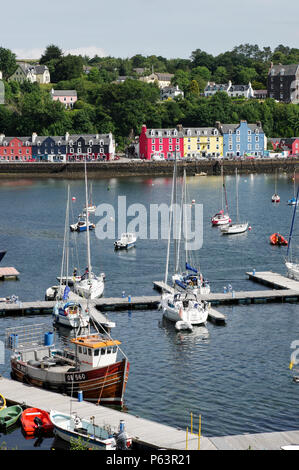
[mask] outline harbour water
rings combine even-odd
[[[298,413],[297,406],[299,387],[292,380],[289,368],[292,341],[299,339],[299,309],[296,303],[275,304],[271,303],[245,306],[216,307],[228,317],[226,326],[217,326],[210,323],[189,333],[176,331],[173,325],[163,321],[161,311],[109,312],[109,318],[117,323],[112,336],[122,341],[122,348],[129,358],[131,365],[125,399],[127,412],[183,429],[190,425],[191,411],[195,429],[201,414],[202,434],[212,436],[298,429]],[[288,236],[293,208],[287,206],[287,201],[293,194],[293,182],[288,175],[278,177],[278,192],[281,198],[280,204],[271,204],[271,197],[274,192],[274,175],[247,175],[240,176],[239,189],[240,219],[248,220],[251,230],[244,234],[232,236],[222,236],[219,229],[211,226],[209,218],[219,210],[221,202],[221,177],[187,177],[188,195],[203,206],[203,246],[192,257],[199,260],[202,271],[211,284],[211,290],[220,292],[230,284],[234,290],[263,289],[247,279],[245,272],[253,269],[285,273],[284,262],[286,247],[274,247],[269,244],[269,237],[274,231]],[[65,217],[67,185],[71,184],[71,196],[77,197],[70,207],[75,219],[84,206],[84,181],[61,181],[49,180],[28,180],[17,185],[12,181],[0,181],[2,222],[0,228],[0,248],[8,250],[1,266],[14,266],[20,273],[20,280],[0,283],[0,298],[15,294],[23,301],[43,299],[47,288],[57,283],[56,276],[60,273]],[[153,280],[163,280],[165,271],[167,240],[138,240],[136,249],[114,252],[113,239],[100,240],[91,232],[92,265],[95,272],[106,272],[105,297],[153,294]],[[115,206],[116,220],[118,196],[126,196],[127,207],[137,202],[148,208],[150,204],[170,203],[172,178],[120,178],[111,180],[94,180],[93,185],[93,204],[109,203]],[[74,240],[70,264],[84,270],[86,262],[84,233],[73,233]],[[52,323],[52,316],[1,318],[0,341],[7,327],[38,322]],[[27,448],[34,444],[24,440],[19,429],[7,436],[0,436],[10,447]],[[233,220],[235,213],[235,178],[229,175],[226,179],[229,209]],[[0,364],[0,374],[10,377],[9,356],[7,351],[4,364]],[[52,441],[45,440],[42,446],[51,446]],[[299,236],[299,219],[296,230]],[[94,216],[95,224],[100,219]]]

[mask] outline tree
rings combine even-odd
[[[13,74],[17,67],[15,54],[13,53],[8,49],[6,49],[2,47],[0,47],[0,70],[1,70],[3,74],[3,78],[6,79],[12,75]]]
[[[63,53],[61,49],[57,46],[53,44],[52,44],[48,46],[47,47],[44,53],[41,57],[40,60],[40,64],[48,64],[50,61],[55,60],[57,61],[58,60],[62,57]]]
[[[52,82],[56,83],[63,80],[69,80],[80,77],[83,72],[83,60],[81,56],[75,56],[70,54],[60,58],[55,64],[55,69],[51,76]]]

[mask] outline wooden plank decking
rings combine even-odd
[[[17,382],[0,376],[0,392],[9,402],[16,403],[30,407],[36,407],[49,411],[53,409],[63,412],[69,413],[70,409],[81,417],[88,418],[94,415],[96,425],[110,425],[114,430],[118,428],[120,420],[124,419],[126,431],[133,437],[133,442],[140,445],[141,449],[147,449],[186,450],[186,430],[176,428],[136,416],[84,401],[80,402],[67,396]],[[249,434],[209,437],[200,436],[200,450],[280,450],[282,446],[293,444],[299,444],[299,430]],[[198,450],[198,435],[188,433],[188,450]]]

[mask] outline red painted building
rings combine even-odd
[[[3,161],[28,161],[32,158],[32,154],[31,137],[20,137],[22,138],[14,137],[7,137],[3,135],[0,135],[0,159]]]
[[[184,138],[182,126],[178,125],[176,128],[168,129],[147,129],[146,125],[143,125],[139,139],[139,152],[140,158],[149,160],[157,155],[165,159],[173,157],[176,155],[179,158],[184,156]]]
[[[289,156],[299,154],[299,139],[298,137],[295,137],[291,138],[272,138],[271,141],[274,150],[276,150],[287,151]]]

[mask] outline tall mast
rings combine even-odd
[[[236,205],[237,219],[237,223],[239,223],[239,212],[238,195],[238,178],[237,167],[235,171],[236,173]]]
[[[298,186],[296,198],[296,202],[295,202],[293,214],[291,226],[289,237],[287,252],[287,258],[289,257],[289,253],[291,244],[293,230],[296,213],[298,201],[299,195],[299,186]]]
[[[169,259],[170,247],[171,231],[173,215],[173,206],[174,186],[174,175],[175,171],[174,169],[173,176],[172,184],[171,201],[169,215],[169,219],[168,236],[167,255],[166,261],[165,280],[165,284],[167,284],[168,279]]]
[[[87,179],[86,160],[85,158],[84,170],[85,168],[85,189],[86,209],[86,235],[87,251],[87,255],[88,275],[89,280],[91,276],[91,265],[90,246],[90,241],[89,226],[88,207],[88,196]]]
[[[173,227],[174,247],[174,261],[175,275],[177,272],[177,242],[176,238],[177,226],[177,210],[176,212],[177,206],[177,167],[176,152],[175,150],[175,154],[174,175],[174,209],[173,220]]]

